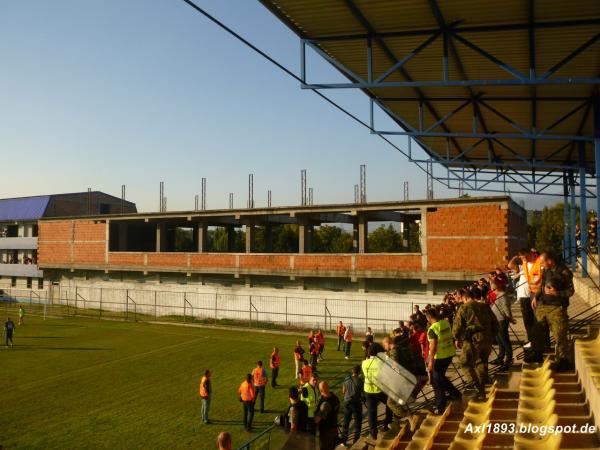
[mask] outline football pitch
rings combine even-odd
[[[213,449],[219,431],[230,431],[236,448],[273,423],[273,418],[287,407],[287,387],[294,384],[292,347],[298,338],[306,349],[306,335],[279,334],[245,329],[218,329],[74,318],[47,318],[26,315],[24,326],[16,326],[13,349],[0,348],[0,377],[3,411],[0,417],[0,445],[7,449],[26,448],[180,448]],[[246,373],[250,373],[260,358],[267,365],[273,346],[279,346],[282,362],[278,382],[282,387],[274,389],[268,384],[264,414],[256,412],[254,420],[255,433],[244,432],[242,422],[242,410],[237,391]],[[334,348],[334,339],[327,339],[324,360],[319,366],[321,378],[333,382],[340,380],[352,365],[360,362],[360,348],[355,348],[353,358],[348,361]],[[212,372],[213,392],[210,414],[212,424],[204,425],[200,420],[199,378],[207,367]],[[17,314],[10,314],[16,324]]]

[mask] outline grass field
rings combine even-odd
[[[305,343],[306,337],[251,331],[247,329],[230,330],[97,320],[81,318],[48,318],[45,322],[41,317],[27,316],[25,325],[16,328],[14,349],[0,348],[0,377],[3,411],[0,417],[0,444],[8,449],[23,448],[182,448],[213,449],[216,435],[223,430],[232,433],[235,449],[254,435],[243,430],[241,405],[238,400],[237,389],[245,374],[250,372],[259,358],[267,362],[273,346],[280,346],[282,358],[279,381],[283,387],[278,389],[267,388],[265,414],[255,413],[256,432],[271,424],[275,415],[287,406],[287,385],[294,383],[292,352],[294,341],[299,338]],[[353,359],[347,362],[334,348],[333,339],[327,341],[324,361],[319,366],[322,379],[334,381],[360,360],[359,349],[355,349]],[[213,372],[212,424],[205,425],[200,421],[199,378],[206,367]]]

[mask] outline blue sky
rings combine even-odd
[[[274,206],[300,203],[300,169],[308,171],[308,186],[313,187],[315,203],[353,202],[353,185],[359,182],[359,164],[367,164],[368,201],[401,200],[404,181],[409,181],[411,199],[424,198],[426,176],[398,152],[316,96],[204,18],[180,0],[51,0],[3,0],[0,4],[0,142],[4,168],[0,183],[1,197],[80,191],[89,187],[119,196],[122,183],[127,185],[127,196],[143,211],[157,210],[159,181],[164,181],[169,210],[192,210],[202,177],[207,177],[207,208],[227,208],[229,192],[234,192],[236,208],[246,206],[248,174],[254,172],[255,205],[266,205],[267,189],[272,189]],[[297,73],[299,39],[255,0],[198,0],[198,4]],[[349,92],[327,92],[366,121],[369,105],[364,94]],[[320,79],[335,80],[340,76],[314,56],[310,58],[311,73]],[[448,191],[436,182],[435,197],[456,197],[458,191]]]

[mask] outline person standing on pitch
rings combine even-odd
[[[352,327],[348,326],[346,330],[344,335],[345,347],[345,359],[349,359],[352,343],[353,336]]]
[[[209,411],[212,392],[211,383],[210,379],[211,375],[210,371],[206,370],[200,382],[199,393],[201,398],[202,408],[201,412],[202,414],[202,420],[204,424],[209,424]]]
[[[311,374],[309,381],[302,387],[301,399],[306,405],[308,409],[307,432],[312,434],[316,434],[315,421],[315,414],[318,401],[319,397],[318,382],[318,378],[315,374]]]
[[[12,321],[9,316],[4,324],[4,325],[5,344],[8,349],[10,342],[10,347],[13,347],[13,335],[15,327],[15,325],[13,321]]]
[[[20,304],[19,309],[19,325],[23,325],[24,323],[24,317],[25,313],[23,308]]]
[[[305,351],[301,345],[300,341],[298,340],[294,349],[295,374],[295,379],[300,379],[301,378],[301,374],[302,366],[304,360],[304,356]]]
[[[318,356],[318,361],[320,361],[324,359],[322,355],[323,355],[325,343],[325,338],[323,333],[321,329],[320,328],[315,336],[315,337],[319,345]]]
[[[369,432],[372,439],[376,441],[378,432],[377,425],[377,409],[380,402],[386,405],[387,401],[387,397],[376,384],[382,360],[377,357],[377,347],[372,345],[369,349],[369,359],[362,361],[362,370],[364,377],[364,391],[366,399],[368,419],[369,428]],[[386,407],[385,414],[384,429],[388,428],[392,418],[392,413],[390,409]]]
[[[362,422],[362,406],[363,382],[360,377],[361,369],[360,364],[353,367],[351,375],[347,376],[342,385],[342,392],[344,396],[344,416],[341,440],[345,446],[348,439],[350,422],[354,417],[354,444],[360,437]]]
[[[256,393],[256,397],[260,396],[260,412],[264,414],[264,404],[265,400],[266,386],[268,379],[266,370],[263,366],[262,361],[257,361],[257,367],[253,371],[252,376],[253,374],[254,388]]]
[[[339,321],[339,323],[336,328],[336,332],[338,341],[337,351],[341,351],[340,350],[342,343],[344,343],[344,336],[346,329],[342,321]],[[345,347],[344,350],[345,352]]]
[[[334,393],[330,391],[328,383],[325,381],[319,382],[320,399],[317,406],[315,417],[315,422],[318,426],[319,432],[319,450],[334,450],[337,444],[337,419],[340,406],[340,402],[338,398]]]
[[[254,405],[256,398],[256,393],[252,381],[252,374],[247,374],[245,380],[241,384],[238,390],[240,396],[240,400],[243,404],[244,418],[244,427],[246,431],[251,431],[254,414]]]
[[[271,386],[274,388],[278,387],[277,380],[281,359],[279,355],[279,348],[275,347],[271,356],[270,362],[271,374]]]

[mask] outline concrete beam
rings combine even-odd
[[[369,221],[399,222],[414,220],[419,218],[419,213],[411,214],[404,213],[391,211],[382,211],[380,212],[369,212],[365,214]]]

